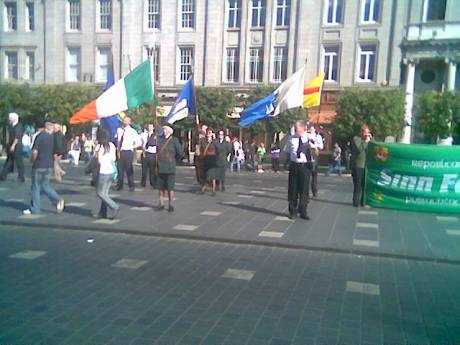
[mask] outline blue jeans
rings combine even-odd
[[[33,214],[37,214],[40,213],[40,207],[41,209],[40,200],[40,196],[42,190],[45,193],[55,207],[61,199],[55,190],[50,184],[50,179],[52,172],[52,168],[37,168],[32,170],[31,198],[31,205],[30,209]]]
[[[342,170],[341,165],[341,161],[339,160],[334,160],[328,171],[327,175],[329,175],[335,171],[336,169],[338,174],[340,176],[341,176]]]
[[[100,174],[98,179],[97,190],[97,195],[101,200],[100,216],[106,216],[107,208],[108,207],[113,211],[119,207],[109,196],[109,191],[112,184],[113,174]]]
[[[235,157],[232,161],[231,168],[232,168],[231,171],[235,172],[240,173],[241,167],[241,163],[238,159],[238,158]]]

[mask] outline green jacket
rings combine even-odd
[[[351,168],[365,168],[366,160],[366,151],[368,146],[368,142],[365,142],[361,137],[355,136],[352,141],[351,144],[351,154],[352,152],[351,161]]]
[[[226,166],[228,162],[227,159],[228,154],[231,153],[232,149],[232,145],[228,142],[224,140],[221,144],[218,139],[213,142],[216,149],[217,158],[216,161],[216,166],[221,167]]]
[[[159,139],[158,151],[156,156],[158,164],[158,170],[160,174],[175,174],[176,170],[176,160],[182,158],[182,148],[178,139],[174,137],[169,137],[171,138],[169,141],[164,138]]]

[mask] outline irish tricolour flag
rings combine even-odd
[[[126,110],[135,108],[146,102],[154,100],[154,78],[152,61],[149,59],[138,66],[123,78],[117,81],[113,86],[108,89],[95,100],[89,103],[71,117],[70,124],[79,124],[111,116]]]

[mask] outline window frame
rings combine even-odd
[[[272,65],[271,82],[276,83],[280,83],[287,79],[287,72],[288,56],[289,50],[288,52],[288,47],[284,45],[285,46],[277,46],[273,47],[272,61]],[[281,59],[279,59],[280,55],[276,53],[278,49],[279,50],[282,49],[283,53],[281,56]],[[280,74],[280,78],[276,78],[277,71]],[[285,74],[283,79],[283,69]]]
[[[185,45],[183,46],[178,46],[178,62],[177,66],[178,68],[177,79],[176,77],[177,84],[184,84],[187,82],[191,75],[194,71],[195,49],[195,47],[190,45]],[[188,58],[190,61],[187,63],[182,64],[183,57],[181,52],[186,50],[190,50],[191,52],[189,57]],[[186,72],[186,71],[182,72],[182,68],[184,65],[184,68],[190,67],[190,71]],[[188,75],[186,79],[182,79],[183,72],[184,73],[188,73]]]
[[[13,1],[5,1],[4,4],[3,12],[4,12],[3,18],[4,22],[4,32],[16,32],[18,29],[18,9],[17,2]],[[9,8],[15,9],[14,10],[14,14],[10,15],[12,16],[11,24],[12,24],[10,29],[10,21]]]
[[[112,54],[112,48],[109,46],[97,46],[96,49],[96,55],[95,74],[94,72],[95,78],[94,77],[95,83],[107,83],[109,72],[111,66]],[[100,53],[103,50],[108,52],[106,66],[107,71],[106,74],[105,79],[101,78],[101,66],[103,66],[101,63],[100,57],[104,55]]]
[[[240,82],[240,71],[241,73],[240,64],[240,51],[239,47],[225,47],[225,57],[224,64],[225,62],[224,73],[224,83],[231,84],[236,84]],[[229,79],[229,71],[232,70],[233,74],[233,79]],[[234,52],[231,57],[229,54],[230,50]],[[228,65],[232,64],[233,69]]]
[[[442,19],[428,19],[429,8],[430,6],[429,5],[431,0],[424,0],[423,5],[422,21],[425,23],[441,21],[445,21],[447,8],[447,0],[444,4],[444,18]]]
[[[377,43],[373,42],[362,42],[358,44],[358,55],[356,61],[356,67],[355,82],[360,84],[365,83],[376,83],[377,79],[377,70],[378,62],[377,64],[378,51],[378,47]],[[369,57],[373,55],[374,57],[373,75],[373,79],[361,79],[360,75],[361,65],[361,61],[362,55],[366,55],[367,56],[365,69],[365,73],[368,78],[369,72],[370,59]],[[362,54],[365,50],[362,49],[365,47],[374,47],[373,54],[367,53],[368,54]]]
[[[251,84],[258,84],[263,83],[264,75],[264,48],[262,47],[250,47],[249,50],[248,57],[247,82]],[[258,52],[257,57],[257,61],[253,61],[256,56],[252,56],[250,52],[257,50]],[[253,74],[251,68],[254,63],[257,67],[257,69]],[[254,74],[259,75],[260,73],[260,81],[257,77],[255,81],[252,77]]]
[[[25,64],[25,80],[30,81],[35,81],[35,52],[33,51],[26,51],[25,57],[26,55]],[[32,57],[32,65],[30,62],[30,57]]]
[[[322,46],[321,72],[324,73],[324,82],[330,84],[338,84],[340,81],[340,73],[341,51],[341,44],[326,44]],[[333,75],[333,63],[329,65],[329,69],[327,72],[325,71],[326,65],[326,57],[329,57],[330,62],[332,57],[332,62],[336,61],[336,80],[332,79],[327,79]],[[327,49],[335,49],[335,52],[327,52]]]
[[[19,79],[19,70],[18,51],[14,51],[8,50],[4,52],[4,76],[5,80],[16,81],[20,80]],[[13,74],[16,76],[12,78],[10,75],[10,55],[15,55],[16,62],[15,63],[15,70]]]
[[[382,16],[381,9],[382,11],[382,1],[384,0],[361,0],[360,19],[360,23],[363,25],[373,25],[380,24],[380,20]],[[369,20],[365,20],[365,11],[366,1],[370,1]],[[374,19],[376,5],[375,5],[377,1],[377,19]]]
[[[162,7],[161,0],[144,0],[144,31],[149,32],[157,32],[161,31],[161,13]],[[156,6],[153,4],[152,6],[155,11],[156,8],[156,11],[150,12],[150,1],[152,1],[158,5]],[[157,25],[153,25],[153,27],[150,27],[150,16],[152,16],[152,23]],[[153,19],[157,16],[157,20]]]
[[[31,32],[35,31],[35,3],[30,1],[26,1],[24,9],[25,9],[25,31],[27,32]]]
[[[266,12],[267,8],[267,1],[265,0],[251,0],[250,3],[250,28],[253,29],[262,29],[265,27],[267,14]],[[253,20],[254,14],[254,10],[257,10],[257,25],[254,25]],[[258,6],[260,4],[262,5],[255,7],[253,2],[257,2]]]
[[[81,47],[77,46],[68,46],[66,49],[65,71],[65,82],[68,83],[77,82],[81,82],[82,80],[81,65],[82,65],[81,58]],[[77,50],[78,52],[78,64],[70,64],[71,50]],[[69,75],[70,77],[70,71],[72,67],[70,66],[77,66],[77,80],[70,80]]]
[[[275,18],[274,23],[275,28],[288,28],[290,25],[290,21],[291,7],[292,3],[291,0],[281,0],[283,2],[281,6],[279,5],[278,1],[281,1],[279,0],[274,0],[275,4],[274,13]],[[282,24],[278,25],[278,10],[281,9],[282,11]]]
[[[228,0],[227,3],[227,22],[226,20],[227,29],[234,30],[240,29],[241,27],[242,5],[242,1],[240,0]],[[230,16],[232,12],[233,14],[233,24],[232,26],[228,25],[230,24]],[[236,7],[232,7],[231,4],[236,4]]]
[[[144,48],[144,52],[143,57],[144,55],[144,60],[148,59],[152,56],[151,52],[153,49],[153,59],[154,77],[157,84],[160,80],[159,75],[160,77],[160,46],[156,45],[153,47],[146,45],[145,44]]]
[[[71,32],[69,33],[76,32],[80,32],[81,30],[81,0],[66,0],[66,32]],[[74,4],[78,4],[78,15],[74,14],[72,14],[72,3]],[[72,18],[75,17],[78,21],[78,28],[76,29],[72,28]]]
[[[194,0],[182,0],[178,2],[179,4],[179,12],[180,14],[179,19],[180,23],[179,27],[181,31],[193,31],[195,30],[196,22],[196,1]],[[189,21],[190,21],[191,25],[189,26],[184,26],[184,23],[188,22]],[[187,16],[190,16],[189,20],[186,21],[187,22],[184,21]],[[186,10],[183,9],[188,7],[190,7],[190,9]],[[187,6],[187,4],[191,4],[192,5]]]
[[[113,1],[111,0],[97,0],[96,5],[96,32],[111,32],[113,28]],[[109,13],[102,13],[102,4],[105,3],[109,4],[108,9],[109,7]],[[110,28],[102,28],[103,21],[102,20],[102,16],[104,16],[108,18],[107,23],[109,27]]]
[[[345,0],[325,0],[323,2],[323,25],[326,26],[339,26],[343,25],[344,11],[344,4]],[[332,1],[332,6],[333,10],[332,17],[333,22],[328,22],[329,16],[329,3]],[[341,9],[340,18],[338,21],[337,16],[338,3],[341,2]]]

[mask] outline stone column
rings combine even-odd
[[[455,90],[456,76],[456,71],[457,65],[456,61],[452,60],[448,60],[447,63],[448,67],[447,86],[447,91],[453,91]]]
[[[400,142],[408,144],[411,142],[412,116],[413,105],[414,97],[415,71],[415,60],[406,60],[406,80],[405,93],[406,91],[405,100],[405,126],[402,140]]]

